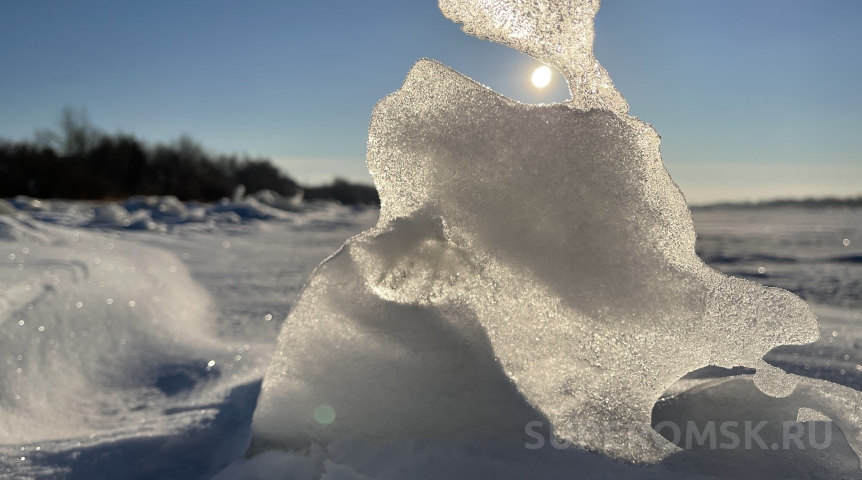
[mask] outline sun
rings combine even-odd
[[[546,87],[549,83],[551,79],[552,73],[549,67],[545,66],[541,66],[534,71],[532,75],[532,82],[537,88],[542,88]]]

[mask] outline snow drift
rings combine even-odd
[[[145,448],[138,438],[164,439],[177,453],[186,452],[186,470],[200,475],[240,456],[248,441],[248,426],[234,425],[207,441],[195,432],[223,423],[225,399],[251,387],[254,391],[245,407],[249,415],[255,398],[258,380],[244,364],[254,365],[255,356],[246,354],[244,360],[215,336],[209,295],[189,274],[182,261],[166,251],[94,232],[51,226],[24,216],[0,218],[0,363],[0,447],[20,446],[22,472],[27,470],[32,455],[42,456],[36,464],[47,462],[49,475],[68,476],[64,466],[82,453],[100,459],[95,474],[126,470],[126,478],[144,478],[166,464],[140,462]],[[111,207],[98,218],[111,221],[122,217],[122,209]],[[48,461],[49,455],[71,449],[78,451],[62,461]],[[179,435],[206,444],[191,449],[172,435]],[[80,477],[94,474],[82,466],[76,473]],[[137,451],[122,444],[137,440]],[[243,400],[234,399],[237,409]]]

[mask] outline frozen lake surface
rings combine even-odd
[[[319,203],[297,211],[278,210],[257,203],[209,205],[128,202],[119,214],[100,204],[56,202],[51,204],[19,199],[15,216],[0,216],[0,478],[209,478],[243,455],[249,439],[249,428],[259,389],[282,323],[313,269],[350,237],[376,225],[378,210]],[[698,255],[723,273],[790,290],[811,305],[821,321],[821,340],[809,346],[778,348],[766,357],[768,362],[798,375],[825,379],[860,391],[862,379],[862,210],[773,208],[735,209],[694,209]],[[609,468],[616,479],[631,476],[633,470]],[[718,375],[722,372],[698,372],[699,376]]]

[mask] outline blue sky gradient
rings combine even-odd
[[[187,133],[212,150],[270,156],[299,181],[318,183],[337,175],[369,183],[364,158],[368,120],[375,102],[398,88],[412,64],[421,57],[434,58],[514,99],[532,103],[559,101],[567,96],[559,74],[545,91],[532,88],[528,78],[538,62],[508,48],[468,36],[439,12],[435,0],[322,0],[311,2],[256,0],[243,2],[129,1],[86,0],[73,2],[53,1],[0,3],[0,136],[13,139],[27,138],[38,128],[55,125],[60,110],[66,105],[87,108],[93,123],[109,131],[125,130],[149,141],[167,141]],[[663,139],[662,150],[667,167],[692,203],[784,196],[862,193],[862,148],[860,142],[862,99],[862,2],[851,0],[603,0],[597,19],[596,54],[628,101],[633,114],[654,125]]]

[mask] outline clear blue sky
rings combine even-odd
[[[0,136],[13,139],[29,137],[36,128],[54,126],[62,106],[86,107],[94,124],[109,131],[125,130],[149,141],[167,141],[187,133],[214,151],[272,156],[289,174],[305,182],[320,182],[337,175],[368,182],[364,161],[367,127],[372,107],[379,99],[398,88],[413,62],[422,57],[434,58],[514,99],[534,103],[565,99],[561,76],[542,92],[529,85],[529,75],[539,63],[505,47],[468,36],[438,12],[436,0],[198,1],[44,1],[0,2]],[[794,195],[862,192],[862,0],[603,0],[597,19],[596,54],[628,101],[633,114],[654,125],[663,138],[662,151],[667,167],[692,202]]]

